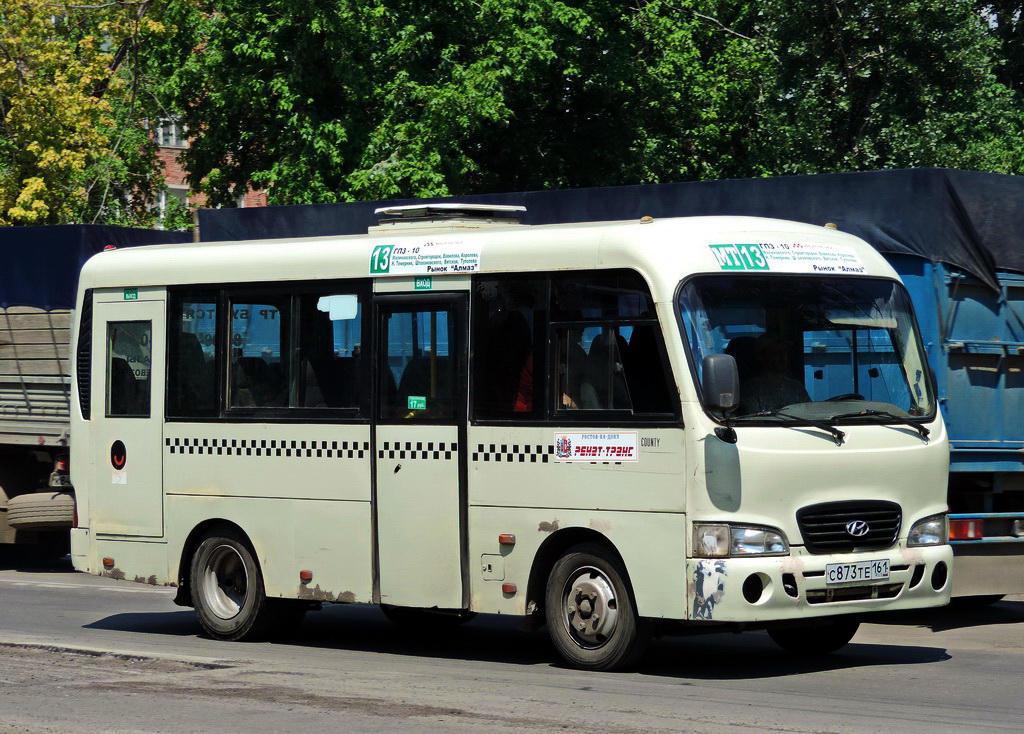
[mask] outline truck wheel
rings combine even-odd
[[[637,662],[646,650],[651,638],[649,624],[638,617],[625,570],[602,545],[589,543],[572,547],[554,564],[548,579],[545,597],[545,613],[550,636],[559,654],[572,667],[588,670],[613,670],[627,667]]]
[[[824,655],[837,651],[848,643],[855,635],[859,627],[859,622],[839,619],[820,625],[768,629],[768,634],[775,643],[788,652],[796,655],[810,657]]]
[[[261,572],[244,538],[231,528],[214,529],[201,541],[192,558],[190,583],[193,604],[203,629],[210,637],[220,640],[247,640],[258,639],[268,633],[276,615],[266,596]]]
[[[74,496],[67,492],[45,491],[22,494],[9,499],[7,513],[8,523],[13,529],[24,530],[71,528],[74,517]]]

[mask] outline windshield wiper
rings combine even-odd
[[[826,431],[830,433],[837,446],[841,446],[846,434],[832,425],[824,421],[805,418],[782,412],[778,410],[767,410],[736,417],[734,420],[740,420],[748,418],[769,417],[778,417],[788,419],[800,424],[818,428]]]
[[[872,409],[867,409],[863,411],[834,415],[830,420],[836,420],[848,418],[867,417],[878,417],[892,420],[915,428],[920,434],[922,438],[927,438],[931,432],[921,423],[909,418],[902,417],[887,411],[876,410]]]

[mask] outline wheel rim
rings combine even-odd
[[[248,589],[248,580],[246,566],[238,550],[230,545],[224,544],[215,548],[210,554],[205,567],[202,580],[203,597],[207,606],[214,615],[225,620],[235,617],[241,610],[245,602]]]
[[[585,649],[595,649],[604,646],[614,634],[618,620],[618,607],[616,591],[611,581],[601,570],[591,566],[581,567],[570,575],[562,595],[562,618],[567,631],[576,644]]]

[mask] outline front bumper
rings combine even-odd
[[[697,558],[687,560],[688,597],[690,601],[687,618],[694,621],[755,623],[891,610],[904,610],[942,606],[950,602],[953,552],[950,546],[907,548],[901,546],[883,551],[814,556],[798,546],[788,556],[711,559]],[[824,575],[826,564],[876,560],[889,559],[890,573],[888,580],[827,585]]]

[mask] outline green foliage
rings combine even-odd
[[[131,0],[77,6],[31,0],[0,1],[0,223],[91,221],[144,224],[153,220],[149,204],[162,184],[145,121],[180,112],[193,140],[183,157],[193,188],[206,192],[212,205],[232,206],[247,186],[266,190],[270,203],[302,203],[918,166],[941,166],[1012,172],[1024,170],[1021,151],[1024,38],[1020,0],[636,0],[459,0],[430,4],[399,0]],[[185,227],[188,212],[180,211],[173,221]]]
[[[607,1],[561,2],[554,0],[458,0],[430,5],[399,0],[313,0],[300,4],[282,0],[215,0],[204,11],[179,7],[179,51],[161,64],[177,70],[168,91],[184,107],[186,124],[199,135],[184,157],[194,185],[202,184],[214,203],[229,204],[237,187],[248,184],[267,189],[271,203],[299,203],[533,188],[612,184],[741,174],[744,170],[742,142],[751,130],[767,57],[763,44],[744,40],[693,14],[692,7],[714,12],[728,4],[713,0],[643,3],[637,8]]]
[[[194,186],[203,186],[215,203],[230,205],[240,186],[265,188],[272,204],[314,202],[932,165],[1010,171],[1019,169],[1020,100],[998,79],[1000,46],[991,19],[966,0],[650,0],[629,5],[602,0],[460,0],[428,6],[403,0],[313,0],[300,4],[282,0],[209,0],[204,9],[178,3],[179,49],[168,49],[162,66],[177,69],[167,93],[184,108],[189,129],[201,133],[185,156]]]
[[[86,6],[23,0],[0,0],[0,224],[51,224],[73,222],[144,224],[152,221],[147,201],[160,182],[154,152],[145,127],[146,106],[135,74],[137,53],[149,40],[167,35],[168,30],[157,18],[160,4],[141,0]]]
[[[996,79],[998,48],[989,35],[987,22],[965,0],[848,0],[840,3],[815,0],[770,0],[759,4],[758,35],[770,40],[779,61],[775,92],[766,112],[757,157],[776,174],[932,166],[1010,170],[1019,168],[1019,155],[1015,151],[1020,117],[1019,100]]]

